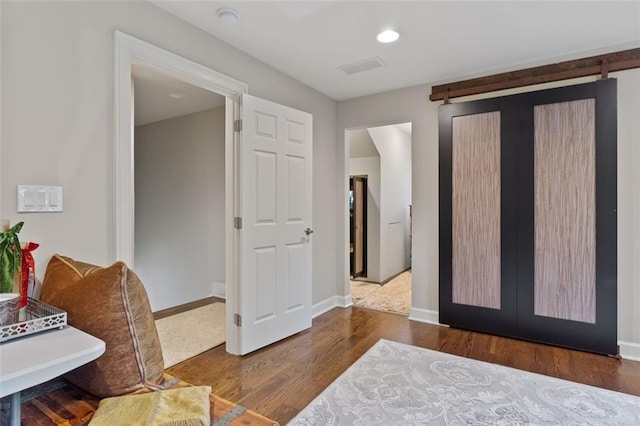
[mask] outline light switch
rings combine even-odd
[[[46,194],[44,190],[38,190],[37,193],[36,200],[37,198],[37,206],[43,208],[46,206]]]
[[[17,190],[17,210],[19,213],[26,212],[61,212],[63,209],[63,188],[59,186],[31,185],[18,185]]]
[[[24,203],[25,207],[31,207],[35,205],[35,195],[34,191],[29,190],[24,192]]]

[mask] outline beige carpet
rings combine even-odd
[[[225,303],[216,303],[208,305],[157,320],[156,325],[164,357],[165,369],[201,353],[225,342]]]
[[[390,281],[383,285],[361,281],[351,281],[351,295],[354,306],[384,311],[399,313],[408,315],[411,303],[411,271],[405,271]]]

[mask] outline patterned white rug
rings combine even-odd
[[[594,425],[640,425],[640,398],[633,396],[505,367],[381,339],[292,420],[289,425],[507,425]]]

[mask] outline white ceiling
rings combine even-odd
[[[495,2],[475,1],[319,1],[169,1],[151,0],[160,7],[325,94],[337,101],[424,83],[438,83],[531,65],[555,62],[560,58],[564,59],[640,46],[640,1],[499,1]],[[338,67],[376,57],[382,59],[386,66],[348,76]],[[401,34],[400,41],[383,46],[375,40],[376,33],[391,27]],[[216,15],[217,8],[231,6],[240,13],[240,21],[235,24],[220,21]]]
[[[225,100],[223,96],[175,79],[164,74],[148,66],[135,64],[131,67],[134,81],[134,122],[135,126],[148,124],[167,119],[198,112],[224,105]],[[185,97],[177,99],[170,97],[168,93],[181,93]]]

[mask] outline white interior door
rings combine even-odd
[[[242,94],[242,127],[240,145],[241,170],[240,190],[242,226],[240,232],[240,258],[238,276],[240,281],[241,343],[240,353],[245,354],[311,327],[312,211],[312,115],[251,96]]]

